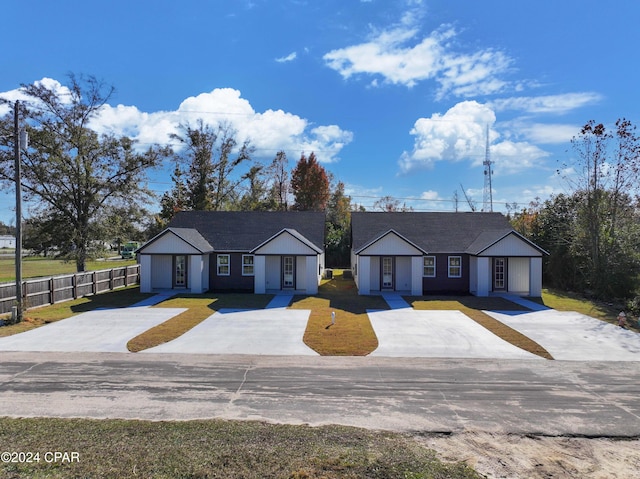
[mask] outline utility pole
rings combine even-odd
[[[22,203],[21,170],[20,152],[21,146],[21,140],[19,120],[19,101],[16,100],[14,110],[14,136],[15,176],[16,206],[16,237],[15,260],[16,290],[16,312],[14,316],[14,322],[21,322],[23,318],[23,302],[22,279]]]

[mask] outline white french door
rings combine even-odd
[[[174,287],[179,288],[183,288],[187,286],[187,260],[185,255],[176,255],[175,258],[174,281]]]
[[[494,290],[500,291],[505,289],[505,278],[506,274],[505,262],[505,258],[494,258]]]
[[[382,289],[393,289],[393,257],[382,257]]]
[[[283,289],[294,289],[294,272],[295,274],[294,265],[294,257],[290,256],[284,256],[283,259],[283,276],[282,280],[283,284]]]

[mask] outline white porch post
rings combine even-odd
[[[254,255],[254,294],[266,294],[266,256],[260,255]]]
[[[414,296],[421,296],[423,293],[423,280],[422,282],[423,274],[423,257],[417,256],[411,257],[411,294]]]
[[[151,293],[153,288],[152,287],[152,277],[151,266],[152,256],[150,255],[140,254],[140,293]]]
[[[477,257],[477,290],[476,295],[482,297],[488,296],[489,295],[491,279],[490,258],[488,257]]]

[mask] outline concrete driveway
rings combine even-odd
[[[128,352],[126,345],[128,341],[145,331],[185,311],[183,308],[164,308],[130,307],[125,308],[96,310],[84,313],[22,333],[0,339],[0,351],[36,351],[59,352]]]
[[[550,309],[545,311],[525,312],[500,312],[484,311],[489,315],[527,336],[542,346],[557,360],[629,361],[640,361],[640,334],[613,325],[576,312],[562,312]]]
[[[379,342],[379,347],[369,356],[448,358],[492,358],[515,359],[543,359],[538,356],[514,346],[495,335],[459,311],[436,311],[405,309],[369,312],[368,315]]]
[[[310,314],[310,310],[297,310],[281,308],[259,310],[220,310],[178,338],[162,345],[143,351],[143,353],[238,354],[255,355],[319,355],[303,343],[303,337]]]

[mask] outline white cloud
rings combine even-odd
[[[521,97],[505,98],[492,101],[490,104],[493,109],[497,111],[514,110],[521,110],[530,113],[554,113],[559,114],[566,113],[575,109],[596,103],[602,100],[602,96],[594,92],[581,92],[577,93],[572,93],[533,97]]]
[[[575,125],[567,124],[554,124],[532,123],[530,124],[523,124],[519,125],[518,130],[523,136],[534,143],[545,144],[558,144],[569,143],[571,139],[579,133],[580,127]]]
[[[450,93],[458,96],[469,97],[474,95],[495,93],[506,88],[507,82],[499,78],[510,69],[512,60],[502,52],[491,49],[484,49],[471,53],[455,52],[452,45],[457,33],[451,25],[444,25],[421,39],[419,35],[419,21],[422,16],[420,8],[416,8],[405,13],[399,24],[385,30],[374,32],[368,41],[328,52],[323,58],[328,66],[337,71],[346,79],[356,75],[381,75],[387,83],[406,85],[411,87],[424,80],[435,80],[440,86],[437,95],[441,97]]]
[[[279,63],[283,63],[290,62],[296,59],[297,57],[297,53],[295,52],[293,52],[288,55],[283,57],[276,58],[275,61]]]
[[[413,151],[403,153],[399,162],[401,171],[405,173],[418,169],[431,168],[439,161],[457,162],[468,161],[474,166],[481,166],[486,156],[486,127],[490,127],[490,153],[494,166],[494,171],[499,174],[509,174],[536,166],[537,161],[547,156],[547,152],[528,142],[517,142],[508,140],[498,141],[501,135],[492,128],[496,121],[495,113],[487,106],[474,101],[464,101],[449,109],[444,115],[435,114],[428,118],[419,118],[410,133],[415,137]]]
[[[106,104],[101,114],[92,124],[97,131],[128,135],[136,139],[144,146],[154,143],[167,144],[171,133],[175,133],[180,123],[195,123],[199,118],[212,125],[216,125],[220,122],[226,122],[237,130],[239,141],[249,139],[256,150],[256,157],[273,157],[278,150],[285,150],[294,157],[302,152],[309,153],[314,150],[318,160],[325,163],[336,161],[343,147],[352,141],[353,136],[351,132],[342,129],[336,125],[312,126],[308,120],[282,110],[267,110],[261,113],[255,111],[247,99],[242,98],[240,91],[230,88],[222,88],[185,99],[175,111],[164,111],[149,113],[139,111],[137,107],[119,105],[115,107]]]

